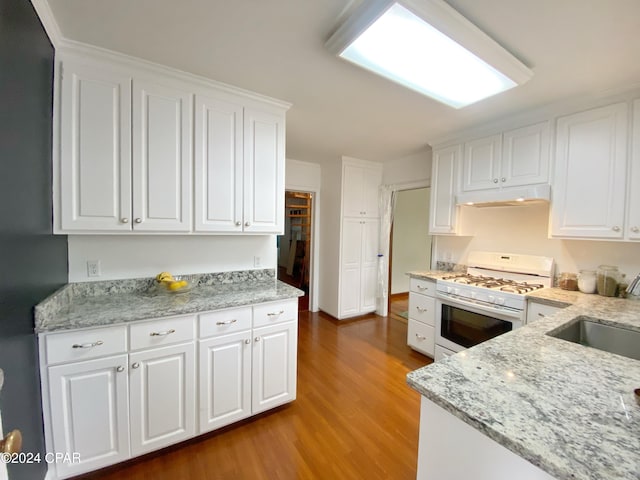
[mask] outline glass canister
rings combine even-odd
[[[571,290],[573,291],[578,290],[578,281],[575,273],[564,272],[559,275],[558,284],[559,288],[566,290]]]
[[[597,286],[597,280],[596,271],[592,270],[580,270],[578,277],[578,288],[580,292],[592,294],[596,292]]]
[[[620,278],[620,274],[617,266],[605,265],[599,265],[597,272],[597,291],[599,295],[611,297],[616,296],[618,288],[618,283]]]

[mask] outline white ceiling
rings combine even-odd
[[[454,110],[358,68],[333,56],[325,50],[324,43],[340,21],[360,0],[47,0],[63,35],[67,38],[125,53],[287,101],[293,104],[287,116],[287,157],[313,162],[336,159],[343,155],[378,161],[400,158],[425,148],[432,140],[452,132],[570,97],[596,95],[606,90],[637,86],[640,81],[640,0],[450,0],[446,1],[515,55],[534,71],[534,77],[527,84],[460,110]]]

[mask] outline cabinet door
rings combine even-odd
[[[375,218],[379,217],[379,188],[382,182],[382,169],[363,168],[363,182],[362,205],[363,212],[366,217]]]
[[[285,167],[284,154],[285,150],[284,139],[285,120],[282,115],[246,108],[244,114],[244,200],[243,211],[244,223],[243,227],[245,232],[266,233],[275,233],[282,234],[284,226],[284,181]]]
[[[379,187],[381,183],[381,170],[353,164],[345,163],[342,170],[343,216],[360,217],[365,216],[374,218],[379,216]]]
[[[501,135],[495,135],[466,142],[464,146],[463,179],[462,187],[464,191],[471,191],[498,187],[500,183],[501,145]]]
[[[253,330],[254,339],[252,357],[252,413],[256,414],[294,400],[296,396],[297,350],[297,322],[288,322],[265,327],[261,327]]]
[[[362,262],[363,230],[364,220],[352,217],[345,217],[343,221],[341,244],[340,287],[339,318],[356,315],[360,312],[362,269]]]
[[[557,128],[554,192],[551,210],[551,235],[563,237],[602,238],[622,238],[626,192],[627,142],[627,104],[620,103],[559,118]]]
[[[633,127],[632,148],[629,189],[627,228],[627,238],[634,240],[640,240],[640,100],[635,100],[633,104]]]
[[[455,198],[458,182],[457,178],[458,172],[458,166],[462,153],[462,145],[456,145],[433,151],[433,159],[431,183],[430,215],[429,220],[429,234],[456,234],[456,226],[457,208],[455,202]]]
[[[129,360],[130,364],[131,450],[134,457],[195,436],[195,348],[193,342],[190,343],[152,349],[131,354]]]
[[[120,355],[111,357],[68,364],[48,368],[53,445],[56,453],[80,454],[80,463],[57,463],[56,468],[59,477],[65,477],[96,469],[122,461],[130,457],[129,448],[129,419],[128,394],[127,355]]]
[[[166,231],[189,232],[191,228],[192,177],[192,97],[190,93],[146,80],[135,79],[133,83],[133,205],[134,231]]]
[[[61,70],[59,194],[59,210],[55,213],[61,217],[56,222],[64,233],[82,230],[109,231],[131,230],[131,78],[107,68],[96,68],[65,60]]]
[[[252,344],[251,331],[247,331],[216,337],[199,342],[199,360],[200,376],[199,381],[200,403],[199,420],[200,434],[232,423],[251,415],[251,354]]]
[[[199,231],[242,232],[242,204],[243,160],[242,151],[243,106],[232,102],[198,95],[195,100],[195,230]]]
[[[360,300],[360,313],[370,312],[376,310],[377,300],[378,256],[379,232],[379,221],[368,219],[362,224],[362,237],[361,250],[362,254],[361,263]]]
[[[548,182],[549,178],[548,170],[549,166],[549,122],[542,122],[537,124],[509,131],[503,134],[503,147],[500,184],[504,186],[515,186],[528,185]]]

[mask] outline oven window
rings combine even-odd
[[[497,319],[451,306],[442,304],[441,317],[441,336],[457,344],[467,348],[471,347],[502,334],[512,330],[512,322]]]

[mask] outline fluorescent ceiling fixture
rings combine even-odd
[[[343,58],[371,71],[455,108],[460,108],[509,89],[530,79],[533,73],[503,48],[441,0],[408,0],[400,2],[385,0],[367,0],[334,34],[327,43],[327,47]]]

